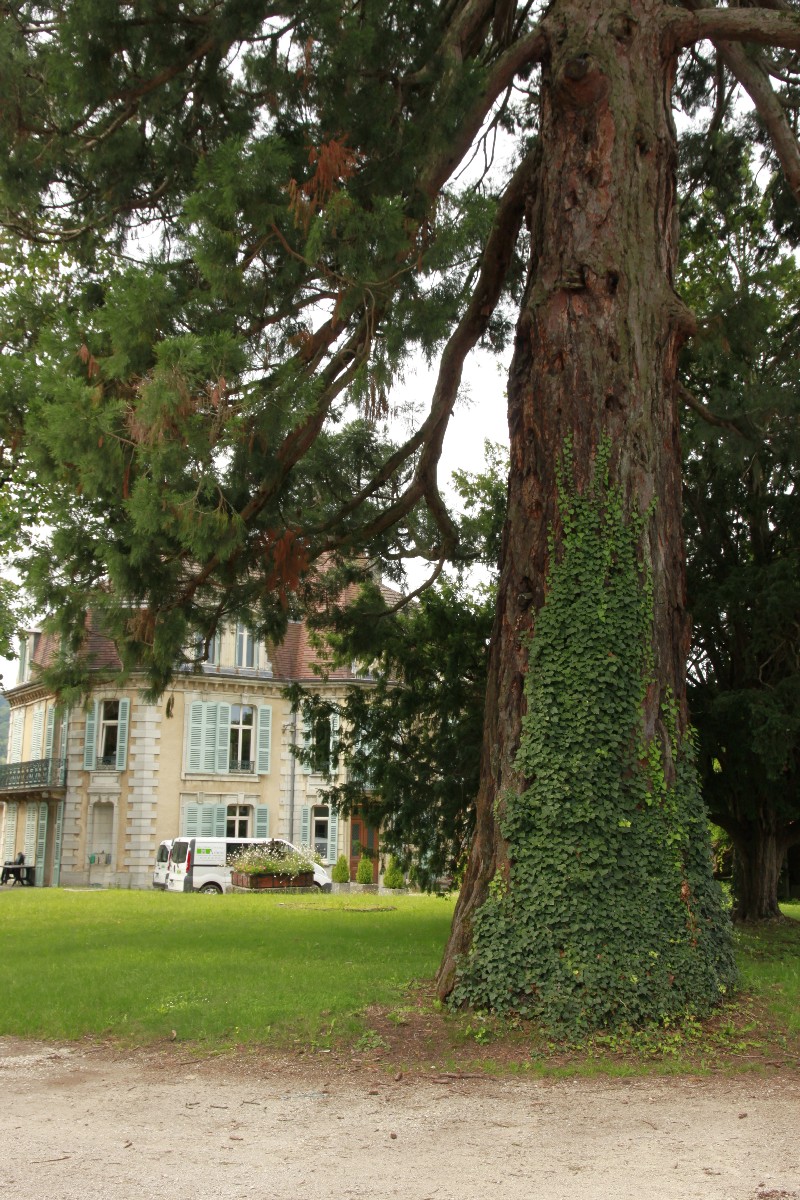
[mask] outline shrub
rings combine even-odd
[[[372,861],[363,854],[359,861],[356,873],[356,882],[360,884],[373,884],[373,868]]]
[[[350,883],[350,869],[348,859],[343,853],[339,857],[331,872],[332,881],[336,883]]]
[[[403,873],[397,861],[394,856],[390,856],[387,867],[383,877],[383,884],[386,888],[395,889],[399,889],[405,887],[405,881]]]
[[[246,874],[281,874],[294,878],[301,874],[313,871],[314,856],[311,852],[288,847],[285,843],[275,842],[262,846],[252,846],[230,857],[229,864],[234,871]]]

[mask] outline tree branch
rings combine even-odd
[[[435,507],[438,494],[436,470],[448,422],[455,403],[466,357],[485,331],[499,299],[522,222],[526,199],[539,153],[537,144],[529,152],[515,171],[499,204],[491,231],[482,255],[480,273],[468,307],[443,351],[429,414],[414,436],[390,458],[378,474],[345,506],[317,532],[324,533],[333,529],[363,504],[421,445],[425,447],[412,482],[392,506],[364,531],[373,537],[407,514],[429,489]],[[333,539],[327,548],[342,544],[342,539]]]
[[[682,384],[678,382],[676,386],[678,396],[684,403],[701,417],[708,424],[749,438],[753,435],[746,432],[738,422],[732,419],[724,418],[718,416],[698,399]]]
[[[800,15],[770,11],[766,9],[716,9],[711,6],[711,0],[687,0],[692,12],[682,12],[666,17],[666,27],[671,36],[688,22],[692,24],[696,35],[679,37],[674,44],[675,50],[701,38],[712,38],[725,64],[750,97],[768,132],[787,181],[796,199],[800,202],[800,148],[780,100],[772,88],[768,73],[760,62],[749,55],[743,46],[729,44],[732,39],[800,49]]]
[[[800,50],[800,15],[783,11],[778,12],[767,8],[716,8],[698,4],[690,6],[696,11],[670,11],[665,18],[666,47],[675,52],[702,40],[748,42]]]

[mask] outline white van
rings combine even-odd
[[[186,892],[196,891],[207,894],[228,892],[232,891],[231,876],[231,860],[241,851],[252,846],[284,846],[289,850],[296,850],[294,846],[280,839],[263,838],[245,839],[223,838],[179,837],[173,841],[170,854],[166,888],[171,891]],[[314,885],[324,892],[332,891],[332,878],[323,867],[314,864]]]
[[[154,888],[161,890],[166,890],[170,851],[173,844],[172,839],[161,841],[157,851],[152,883]]]

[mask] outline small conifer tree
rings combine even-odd
[[[339,857],[331,872],[332,881],[335,883],[350,883],[350,871],[348,859],[343,853]]]
[[[372,861],[363,854],[359,861],[356,873],[356,882],[360,884],[373,884],[373,868]]]
[[[388,888],[393,889],[399,889],[405,887],[405,879],[402,870],[393,854],[389,859],[387,867],[383,877],[383,885]]]

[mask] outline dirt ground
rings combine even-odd
[[[433,1069],[420,1064],[403,1073],[385,1063],[353,1062],[335,1054],[263,1059],[245,1055],[198,1061],[178,1045],[133,1053],[102,1045],[52,1045],[0,1038],[0,1160],[3,1164],[3,1194],[25,1200],[46,1196],[59,1200],[124,1200],[175,1195],[200,1200],[301,1197],[397,1200],[462,1200],[489,1195],[495,1200],[691,1200],[800,1200],[800,1072],[793,1068],[733,1076],[548,1081]]]

